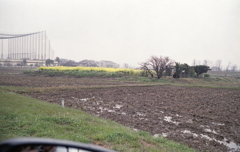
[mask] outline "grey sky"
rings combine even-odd
[[[176,61],[192,64],[193,59],[200,60],[202,64],[204,59],[215,61],[221,59],[225,65],[230,61],[240,66],[240,0],[144,0],[51,0],[0,0],[0,32],[5,33],[28,33],[46,30],[56,57],[71,59],[78,61],[85,59],[99,60],[110,60],[120,64],[124,63],[128,63],[136,66],[140,62],[147,60],[151,55],[164,56],[168,56]]]

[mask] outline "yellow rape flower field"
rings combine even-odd
[[[118,68],[112,68],[96,67],[79,67],[81,66],[73,67],[57,66],[53,67],[39,67],[38,70],[43,71],[90,71],[107,72],[114,73],[121,72],[126,74],[135,75],[140,75],[141,72],[143,72],[143,70],[135,69]]]

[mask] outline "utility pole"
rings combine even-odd
[[[33,35],[30,35],[31,40],[30,38],[31,41],[30,42],[31,47],[30,54],[30,59],[31,61],[33,57],[32,56],[33,52],[32,54],[33,50]]]
[[[13,59],[13,55],[14,45],[14,39],[11,39],[11,51],[10,58]]]
[[[27,42],[26,47],[27,45],[26,54],[26,60],[28,57],[29,43],[28,45],[29,39],[28,41],[29,37],[28,39],[29,36],[27,36],[26,44]]]
[[[49,60],[51,58],[50,55],[50,39],[49,42]]]
[[[14,39],[15,43],[14,41],[15,45],[14,54],[14,59],[17,59],[17,52],[16,54],[17,50],[17,41],[16,36]]]
[[[33,60],[35,57],[35,50],[36,52],[35,47],[35,34],[33,34],[33,45],[32,58]]]
[[[17,55],[18,49],[18,40],[19,39],[15,38],[15,46],[16,44],[15,51],[15,59],[19,58],[18,57],[18,53]]]
[[[39,61],[40,57],[40,31],[38,34],[38,58],[37,58]]]
[[[13,54],[12,52],[13,58],[11,59],[15,59],[15,55],[16,43],[15,38],[13,38]]]
[[[47,44],[46,33],[46,29],[45,32],[45,61],[46,59],[46,54]]]
[[[21,57],[23,60],[23,55],[24,49],[23,48],[24,44],[23,41],[23,37],[21,37],[22,41],[22,46]]]
[[[10,41],[9,40],[11,39],[8,39],[8,50],[7,51],[9,56],[10,45]]]
[[[2,50],[1,59],[3,59],[3,38],[2,41]]]
[[[26,58],[27,45],[27,36],[25,36],[25,43],[24,56],[23,58]]]
[[[42,33],[44,32],[41,32],[39,38],[40,36],[40,47],[41,45],[40,50],[40,59],[44,58],[43,57],[43,44]]]

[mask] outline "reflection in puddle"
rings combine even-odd
[[[240,151],[240,146],[233,142],[227,143],[225,140],[225,144],[223,145],[225,145],[232,150],[233,150],[237,151],[235,152]]]
[[[175,115],[178,117],[183,117],[177,114]]]
[[[85,99],[80,99],[80,101],[84,101],[84,102],[90,99],[88,98],[83,98]]]
[[[134,128],[133,129],[134,131],[138,131],[138,129]]]
[[[167,133],[162,133],[162,135],[163,137],[167,137]]]
[[[215,130],[207,129],[203,130],[206,132],[210,132],[216,134],[218,134]]]
[[[155,138],[157,138],[161,135],[159,134],[154,134],[153,137]],[[163,137],[167,137],[167,133],[162,133],[161,136]]]
[[[170,120],[173,118],[170,116],[164,116],[164,120],[168,122],[174,123],[174,124],[178,125],[180,123]]]
[[[139,112],[137,112],[137,115],[140,116],[146,116],[146,115]]]
[[[112,108],[116,108],[119,109],[124,106],[120,105],[117,104],[115,107]]]
[[[212,124],[222,126],[226,124],[212,122]]]
[[[227,142],[227,140],[225,137],[223,141],[216,140],[215,138],[212,138],[206,135],[202,134],[200,134],[200,137],[206,139],[210,141],[215,141],[226,146],[230,149],[234,151],[239,151],[240,149],[240,145],[238,145],[235,143],[231,141],[232,142]],[[185,133],[193,135],[194,138],[199,137],[199,135],[195,133],[192,133],[192,132],[188,130],[183,130],[185,131],[180,131],[185,134],[187,134]],[[216,132],[209,129],[205,129],[205,131],[208,130],[206,131],[211,132],[217,134]]]
[[[220,144],[222,144],[226,146],[232,151],[240,151],[240,145],[238,145],[234,142],[230,141],[230,143],[225,137],[223,141],[218,140],[214,138],[209,137],[208,135],[202,134],[198,134],[194,133],[189,130],[182,130],[184,131],[180,131],[184,134],[190,134],[195,138],[200,138],[205,139],[210,141],[214,141]],[[111,113],[115,113],[121,115],[127,115],[127,113],[122,111],[118,113],[118,109],[120,109],[124,106],[122,105],[117,104],[111,108],[115,109],[113,110],[106,108],[100,106],[96,108],[88,108],[93,111],[97,109],[101,111],[96,112],[99,114],[105,111]],[[203,130],[205,133],[212,133],[216,135],[218,135],[218,134],[215,130],[209,129],[211,128],[207,125],[200,125],[200,126]],[[137,115],[140,120],[143,121],[147,121],[150,119],[146,118],[146,114],[138,112],[137,113],[136,111],[135,116]],[[177,125],[179,124],[179,122],[173,121],[171,116],[164,116],[163,120]],[[156,134],[152,137],[156,138],[160,136],[165,137],[169,136],[170,135],[166,133],[162,133],[160,134]],[[218,126],[223,126],[226,124],[220,123],[212,122],[213,125]],[[78,101],[87,101],[91,99],[92,98],[86,98],[82,99],[78,99]],[[104,101],[98,101],[94,104],[98,105],[102,105],[100,104]],[[185,122],[187,123],[193,123],[193,121],[194,120],[190,119]],[[183,117],[183,116],[176,114],[174,115],[177,117]],[[134,128],[134,129],[132,130],[137,131],[139,130]],[[160,113],[165,113],[162,111],[160,111]],[[159,119],[163,119],[161,118],[159,117]]]
[[[159,136],[159,134],[154,134],[153,136],[154,138],[158,138]]]
[[[194,137],[198,137],[198,134],[192,133],[192,132],[188,130],[185,130],[180,132],[190,134],[194,135],[192,136]]]
[[[193,123],[193,121],[194,120],[190,119],[185,122],[187,123]]]

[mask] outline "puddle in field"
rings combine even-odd
[[[212,122],[212,124],[220,126],[224,126],[226,124]]]
[[[194,138],[197,138],[198,137],[206,139],[210,141],[214,141],[224,145],[228,147],[232,152],[235,152],[240,151],[240,145],[238,145],[234,142],[230,141],[231,142],[226,142],[228,141],[225,137],[223,141],[217,140],[214,138],[209,137],[208,135],[200,134],[201,135],[192,132],[188,130],[183,130],[185,131],[180,131],[185,134],[189,134],[193,135]],[[204,130],[207,132],[211,132],[215,134],[217,134],[214,130],[206,129]]]
[[[162,135],[163,137],[167,137],[167,133],[162,133]]]
[[[81,101],[85,102],[91,99],[92,99],[96,98],[94,96],[91,98],[83,98],[81,99],[73,97],[71,98],[76,101]]]
[[[104,111],[110,112],[111,114],[111,112],[116,113],[116,112],[117,111],[106,108],[99,107],[97,108],[102,111],[99,112],[102,113]]]
[[[229,148],[229,151],[234,152],[240,151],[240,145],[237,145],[236,143],[225,138],[222,140],[218,140],[206,134],[210,133],[213,134],[217,135],[221,134],[213,129],[209,129],[212,124],[214,126],[225,126],[225,124],[221,123],[213,122],[209,125],[199,125],[202,129],[202,133],[196,133],[192,132],[189,130],[184,130],[180,132],[183,134],[190,134],[194,137],[192,138],[201,139],[205,139],[209,141],[214,141],[220,144],[224,145]],[[111,108],[105,107],[103,101],[99,100],[94,103],[96,107],[94,108],[90,106],[86,108],[92,111],[98,110],[97,114],[101,113],[106,112],[114,114],[123,115],[127,116],[128,114],[127,112],[123,111],[122,110],[123,105],[119,104],[114,104]],[[164,116],[165,111],[160,111],[161,115],[157,118],[169,123],[174,124],[177,126],[182,122],[178,120],[183,118],[181,117],[185,117],[178,114],[175,114],[171,116]],[[148,121],[147,115],[141,112],[136,112],[135,110],[134,115],[137,116],[140,121],[145,120],[143,121]],[[153,137],[157,138],[158,137],[166,137],[171,136],[171,132],[167,133],[166,132],[158,134],[154,134]],[[84,98],[80,99],[76,98],[73,97],[76,103],[82,102],[86,102],[96,97],[88,98]],[[186,123],[190,125],[194,123],[192,119],[188,119],[183,121]],[[133,130],[135,131],[139,131],[138,129],[134,128]],[[179,122],[174,121],[175,117]]]
[[[215,130],[207,129],[203,130],[206,132],[215,133],[213,134],[218,134]]]
[[[165,121],[173,123],[177,125],[179,124],[179,122],[173,121],[172,122],[172,117],[170,116],[164,116],[164,119]]]
[[[230,149],[236,152],[239,151],[240,151],[240,145],[235,144],[237,143],[231,142],[230,143],[226,143],[226,146]],[[224,145],[225,145],[225,144],[224,143]]]
[[[161,134],[154,134],[153,136],[154,138],[158,138],[159,136],[166,137],[167,137],[167,133],[163,133]]]
[[[123,107],[123,105],[119,105],[117,103],[115,107],[112,108],[114,108],[121,109],[119,108]]]
[[[196,137],[195,138],[199,136],[198,134],[192,133],[192,132],[188,130],[183,130],[185,131],[180,131],[185,134],[190,134],[194,136],[192,137]]]
[[[137,112],[137,115],[140,116],[146,116],[146,115],[139,112]]]

